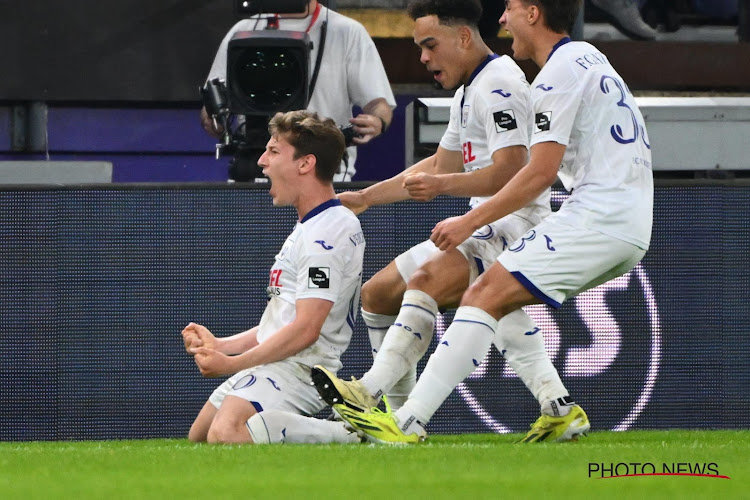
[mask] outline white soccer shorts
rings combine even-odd
[[[480,274],[494,264],[499,254],[512,242],[516,240],[533,227],[532,223],[516,215],[512,214],[479,229],[469,238],[456,248],[468,259],[470,267],[470,284],[474,282]],[[439,252],[438,248],[428,239],[396,257],[395,262],[399,272],[406,283],[415,272],[422,265],[433,255]]]
[[[248,401],[254,406],[257,412],[272,409],[280,410],[308,416],[316,414],[326,406],[319,396],[312,383],[310,372],[311,368],[289,360],[280,361],[243,370],[232,376],[219,386],[208,399],[215,407],[219,408],[225,396],[229,395],[239,397]]]
[[[632,244],[583,227],[576,227],[557,222],[553,214],[514,242],[497,258],[498,262],[526,287],[536,298],[557,309],[566,299],[624,274],[632,269],[646,255],[644,250]]]

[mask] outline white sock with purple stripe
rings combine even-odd
[[[388,329],[396,322],[397,316],[377,314],[361,309],[362,316],[367,327],[371,345],[373,358],[376,358],[377,353],[380,351]],[[389,403],[394,409],[400,408],[403,404],[416,383],[416,363],[406,373],[403,377],[394,384],[391,389],[385,391],[388,397]]]
[[[557,402],[567,399],[568,392],[561,380],[557,371],[551,361],[544,345],[543,334],[534,321],[522,309],[518,309],[500,319],[495,335],[494,342],[498,350],[518,376],[532,393],[540,404],[542,412],[554,416],[566,415],[570,408]]]
[[[492,343],[498,322],[486,312],[478,308],[463,305],[456,312],[453,322],[447,330],[436,350],[429,360],[408,400],[400,410],[396,412],[396,418],[401,422],[406,422],[413,416],[423,424],[428,422],[440,406],[455,388],[479,366],[484,359]]]
[[[372,313],[362,308],[361,310],[361,314],[367,328],[371,346],[373,358],[375,358],[378,351],[380,351],[383,341],[389,328],[396,320],[397,316]]]
[[[438,312],[438,305],[430,296],[419,290],[406,290],[400,311],[394,323],[389,329],[371,368],[361,379],[362,384],[374,395],[378,397],[385,393],[389,395],[389,403],[397,409],[406,399],[416,381],[416,364],[427,351],[433,336],[435,319]]]

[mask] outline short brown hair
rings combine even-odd
[[[570,33],[572,29],[582,5],[583,0],[521,0],[524,4],[537,6],[543,13],[546,26],[551,30],[557,33]]]
[[[295,150],[294,159],[307,155],[313,155],[316,159],[316,177],[325,182],[332,182],[334,175],[339,169],[345,149],[345,140],[343,134],[332,119],[320,117],[317,113],[305,110],[299,110],[283,113],[279,112],[269,121],[269,132],[272,136],[283,135],[285,139]]]

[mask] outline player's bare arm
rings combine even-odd
[[[358,136],[353,139],[353,144],[358,145],[365,144],[377,136],[382,135],[391,123],[393,114],[390,106],[387,102],[385,98],[377,98],[367,104],[363,107],[363,113],[349,120],[349,122],[353,125]]]
[[[340,193],[338,197],[342,204],[357,214],[361,213],[373,206],[388,204],[409,199],[409,195],[403,186],[403,179],[411,172],[430,171],[434,168],[435,154],[413,165],[397,175],[383,181],[381,181],[361,191]]]
[[[257,336],[258,327],[257,326],[245,331],[231,336],[216,339],[216,345],[215,349],[227,355],[238,354],[248,351],[258,345]]]
[[[216,350],[225,354],[238,354],[247,351],[258,344],[256,336],[258,327],[253,328],[225,338],[216,338],[209,329],[202,325],[190,322],[183,330],[182,334],[186,350],[192,354],[191,349],[199,347],[205,347]]]
[[[461,171],[462,167],[461,153],[447,150],[439,146],[437,152],[433,155],[418,162],[397,175],[373,185],[361,191],[339,193],[338,197],[342,204],[357,214],[361,213],[373,206],[388,204],[412,198],[403,183],[408,176],[418,173],[435,174]]]
[[[498,192],[525,164],[527,159],[527,151],[524,145],[505,147],[494,152],[492,156],[493,163],[488,167],[467,172],[446,173],[433,176],[425,174],[416,174],[406,177],[405,186],[413,199],[420,201],[428,201],[440,194],[468,197],[475,196],[491,196]]]
[[[282,360],[299,353],[317,341],[322,327],[333,306],[333,302],[323,299],[309,298],[296,301],[296,311],[295,320],[281,328],[278,332],[270,337],[264,342],[237,356],[229,356],[217,350],[200,347],[191,350],[203,377],[216,377],[233,374],[245,369]]]
[[[553,184],[557,177],[558,168],[562,161],[566,146],[553,142],[545,142],[531,146],[531,160],[499,191],[492,198],[461,216],[447,219],[438,223],[432,231],[431,239],[440,250],[446,251],[454,248],[464,241],[477,229],[509,214],[527,205]]]

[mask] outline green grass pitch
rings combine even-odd
[[[559,499],[618,498],[714,498],[719,499],[750,498],[750,431],[679,431],[595,432],[575,443],[514,444],[521,435],[496,435],[492,434],[433,436],[426,443],[408,448],[370,445],[296,445],[228,446],[197,445],[181,439],[128,441],[0,443],[0,499],[51,498],[151,498],[252,499],[263,498],[379,499],[424,498],[429,499],[540,498]],[[684,476],[663,476],[608,478],[589,477],[590,464],[651,463],[661,473],[665,464],[713,464],[718,473],[732,479]]]

